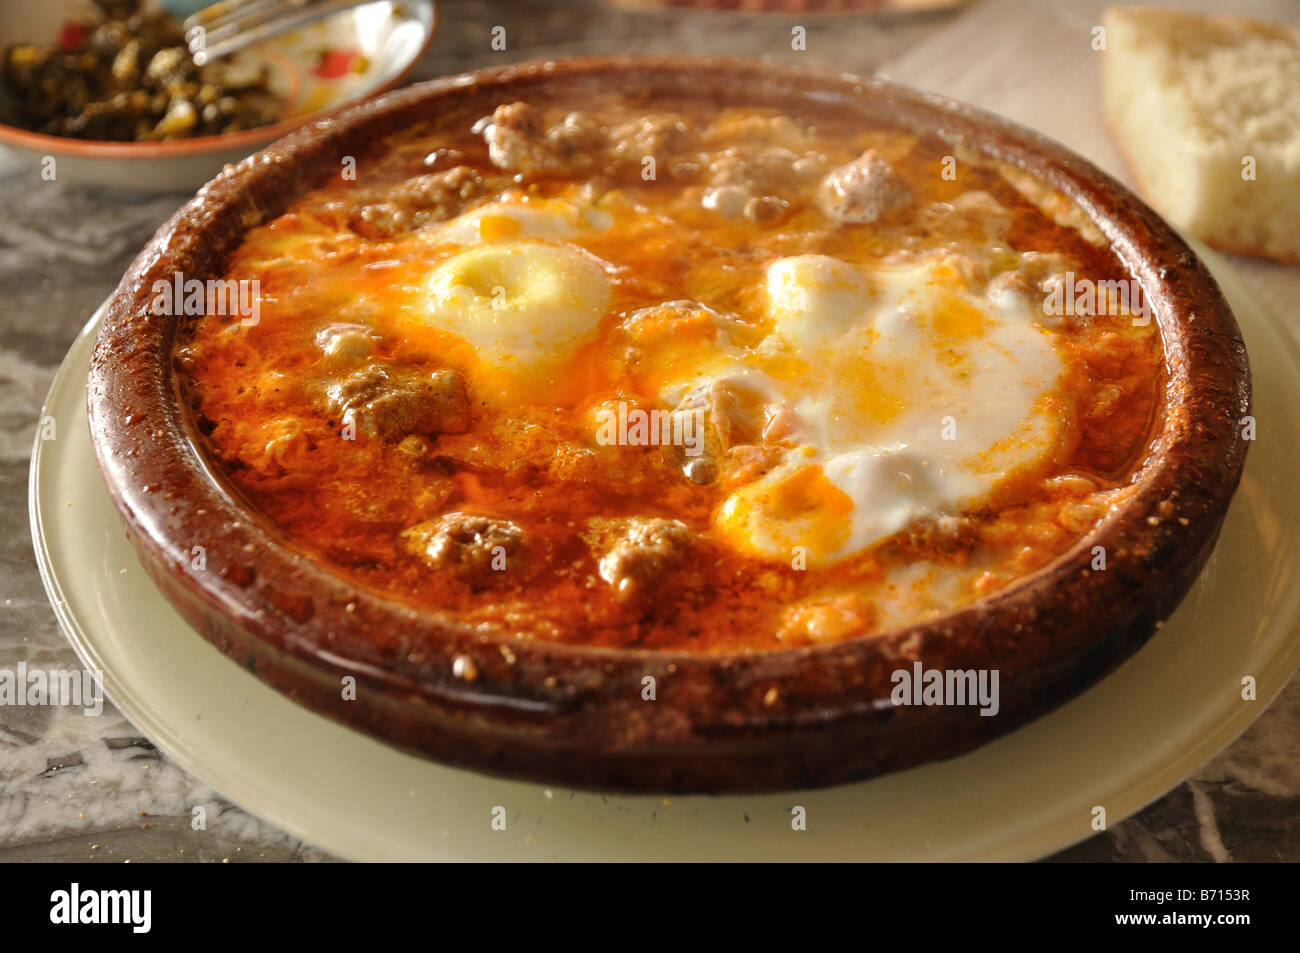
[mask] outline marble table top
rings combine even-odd
[[[79,667],[55,620],[37,572],[28,528],[27,485],[29,458],[39,410],[56,368],[77,332],[116,284],[133,255],[186,196],[92,189],[45,181],[0,148],[0,669]],[[62,707],[0,707],[0,861],[97,860],[321,861],[334,859],[244,812],[164,757],[109,704],[96,719]],[[1186,782],[1130,819],[1051,859],[1066,861],[1123,860],[1300,860],[1300,680],[1293,680],[1276,702],[1243,736]],[[788,37],[800,18],[702,13],[666,14],[599,2],[557,3],[450,0],[441,4],[440,30],[414,79],[517,60],[601,52],[720,53],[794,61]],[[951,13],[883,22],[833,17],[807,18],[808,48],[797,62],[867,74],[948,27],[957,15]],[[491,27],[507,26],[508,50],[489,49]],[[206,807],[207,831],[190,830],[191,809]]]

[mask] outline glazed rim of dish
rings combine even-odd
[[[1089,163],[1047,138],[982,111],[882,81],[733,60],[616,57],[527,64],[434,80],[307,125],[214,179],[164,225],[130,268],[109,304],[92,359],[88,391],[90,425],[100,468],[144,567],[182,614],[224,652],[302,704],[404,748],[456,764],[537,780],[619,789],[738,791],[814,786],[844,781],[959,753],[1045,713],[1084,689],[1138,649],[1184,595],[1210,553],[1248,449],[1240,428],[1251,403],[1247,355],[1235,321],[1213,278],[1184,242],[1138,198]],[[549,84],[590,82],[602,76],[651,99],[657,91],[792,109],[811,101],[926,134],[1025,171],[1070,198],[1100,229],[1150,302],[1161,333],[1166,377],[1161,412],[1132,496],[1053,561],[997,592],[935,620],[833,644],[758,652],[697,653],[681,650],[612,649],[517,638],[384,598],[333,573],[246,506],[206,462],[172,364],[178,318],[151,314],[152,284],[178,271],[197,278],[217,277],[247,231],[272,217],[373,142],[418,120],[436,119],[443,104],[483,102],[483,112]],[[983,718],[973,706],[897,707],[890,702],[891,673],[920,662],[928,669],[998,669],[1001,713]],[[340,699],[344,676],[357,679],[357,702]],[[206,571],[192,571],[193,546],[205,547]],[[1092,571],[1096,546],[1105,547],[1107,569]],[[655,679],[654,701],[642,698],[647,675]]]

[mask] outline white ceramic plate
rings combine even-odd
[[[98,476],[86,426],[84,386],[97,317],[83,330],[56,377],[44,411],[56,420],[56,440],[36,443],[31,472],[31,520],[39,565],[60,622],[85,665],[102,670],[108,695],[128,718],[172,758],[245,809],[326,850],[353,859],[530,860],[722,859],[741,860],[1025,860],[1049,854],[1091,835],[1092,809],[1102,805],[1112,826],[1168,791],[1229,742],[1263,711],[1300,662],[1300,497],[1294,486],[1295,448],[1300,445],[1300,360],[1293,345],[1221,258],[1197,247],[1218,277],[1242,325],[1253,364],[1258,435],[1216,551],[1186,602],[1146,646],[1109,678],[1059,710],[963,757],[833,789],[759,796],[632,797],[595,794],[496,779],[409,757],[298,707],[207,645],[166,603],[140,569]],[[1257,701],[1241,700],[1241,678],[1257,679]],[[792,830],[792,808],[805,807],[807,830]],[[504,808],[506,830],[491,826],[496,808]]]

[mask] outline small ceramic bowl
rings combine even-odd
[[[269,88],[285,102],[281,122],[231,134],[161,142],[115,142],[75,139],[42,134],[0,124],[0,143],[39,166],[51,157],[56,180],[158,191],[193,191],[217,174],[226,164],[235,162],[298,126],[396,85],[413,67],[432,40],[437,19],[434,0],[378,0],[304,26],[241,52],[253,64],[269,67]],[[85,0],[59,0],[45,3],[4,4],[0,11],[0,49],[15,43],[53,43],[76,13],[86,9]],[[183,17],[190,8],[159,0],[146,0],[145,9],[166,8]]]

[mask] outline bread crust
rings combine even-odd
[[[1192,11],[1161,7],[1130,6],[1126,7],[1109,7],[1104,14],[1104,18],[1116,17],[1137,25],[1142,22],[1178,20],[1183,27],[1202,27],[1210,23],[1218,28],[1253,33],[1300,43],[1300,29],[1289,25],[1232,14],[1207,15]]]
[[[1218,28],[1251,32],[1282,39],[1300,45],[1300,29],[1281,24],[1232,15],[1209,16],[1188,11],[1159,8],[1122,7],[1107,9],[1105,18],[1121,18],[1138,27],[1143,21],[1162,20],[1179,20],[1183,26],[1214,24]],[[1285,264],[1300,264],[1300,246],[1293,252],[1269,250],[1262,242],[1254,243],[1235,241],[1219,233],[1189,228],[1185,229],[1202,241],[1219,251],[1256,257]],[[1102,116],[1104,125],[1116,147],[1139,193],[1155,202],[1154,194],[1133,155],[1126,138],[1116,124],[1103,96]],[[1102,83],[1108,82],[1103,71]],[[1167,215],[1165,209],[1158,210]]]

